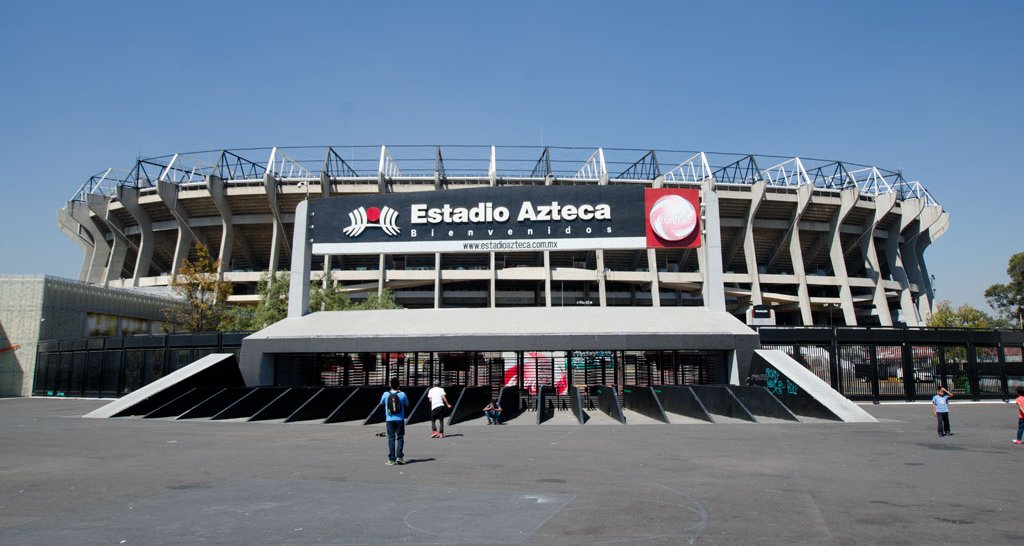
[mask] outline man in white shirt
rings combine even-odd
[[[439,381],[435,380],[431,389],[428,390],[427,395],[431,405],[431,425],[432,431],[431,438],[444,438],[444,407],[451,408],[452,406],[447,402],[445,390],[441,387]]]

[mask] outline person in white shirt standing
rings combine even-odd
[[[432,428],[431,438],[444,438],[444,407],[450,408],[452,407],[447,400],[445,390],[440,386],[440,382],[435,380],[431,389],[428,390],[427,395],[431,405],[431,430]]]

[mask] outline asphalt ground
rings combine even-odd
[[[608,423],[487,426],[482,421],[449,427],[443,440],[429,439],[429,424],[408,426],[405,466],[387,466],[383,426],[297,424],[78,418],[103,402],[65,399],[3,399],[0,408],[0,544],[244,544],[248,545],[361,544],[861,544],[1021,544],[1023,447],[1011,443],[1017,416],[1010,404],[952,403],[953,437],[938,438],[930,406],[922,404],[864,406],[882,421],[878,424],[806,423],[622,425]]]

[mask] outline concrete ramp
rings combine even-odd
[[[491,387],[465,387],[459,395],[451,411],[451,415],[448,420],[447,424],[451,426],[461,422],[472,420],[483,416],[483,409],[491,400]]]
[[[583,409],[581,397],[579,389],[576,385],[570,385],[568,389],[570,410],[571,410],[574,416],[580,424],[587,424],[588,416]]]
[[[649,387],[633,385],[626,385],[623,389],[623,408],[663,423],[671,423],[658,397],[660,390],[653,387]]]
[[[521,412],[520,401],[520,391],[519,387],[502,387],[499,392],[498,399],[502,410],[500,418],[502,423],[506,423],[514,419],[519,416]]]
[[[664,411],[690,418],[714,423],[714,419],[690,386],[668,386],[664,385],[659,387],[654,391]]]
[[[614,387],[602,385],[594,388],[598,396],[597,405],[599,410],[620,423],[626,424],[626,419],[624,414],[616,391]]]
[[[690,387],[703,406],[708,412],[717,416],[753,422],[757,422],[757,419],[726,385],[694,385]]]
[[[318,390],[314,395],[304,402],[292,413],[286,418],[285,422],[292,422],[324,420],[328,417],[350,397],[356,392],[357,388],[353,387],[327,387]]]
[[[800,421],[773,393],[762,387],[728,385],[727,388],[753,416],[789,421]]]
[[[146,415],[185,394],[192,389],[218,387],[244,387],[245,384],[233,353],[222,353],[208,355],[128,394],[83,416],[87,418],[103,418],[136,415]]]
[[[878,422],[871,415],[835,390],[787,354],[778,350],[755,350],[751,368],[751,376],[755,383],[766,387],[791,411],[797,415],[850,422]]]

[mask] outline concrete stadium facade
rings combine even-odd
[[[196,241],[206,245],[221,261],[221,275],[235,285],[234,303],[257,303],[256,285],[262,275],[274,276],[289,269],[296,206],[305,199],[505,186],[630,185],[648,188],[688,188],[700,191],[702,246],[688,249],[595,249],[580,251],[481,252],[314,256],[311,280],[331,279],[356,299],[390,288],[399,303],[408,308],[561,306],[699,306],[731,313],[751,324],[764,316],[779,324],[922,325],[933,308],[933,291],[923,252],[948,229],[949,215],[919,182],[905,180],[901,173],[866,165],[805,158],[656,150],[467,146],[334,146],[197,152],[137,160],[132,170],[119,173],[111,168],[89,179],[57,214],[57,224],[84,252],[80,280],[121,288],[166,286]]]

